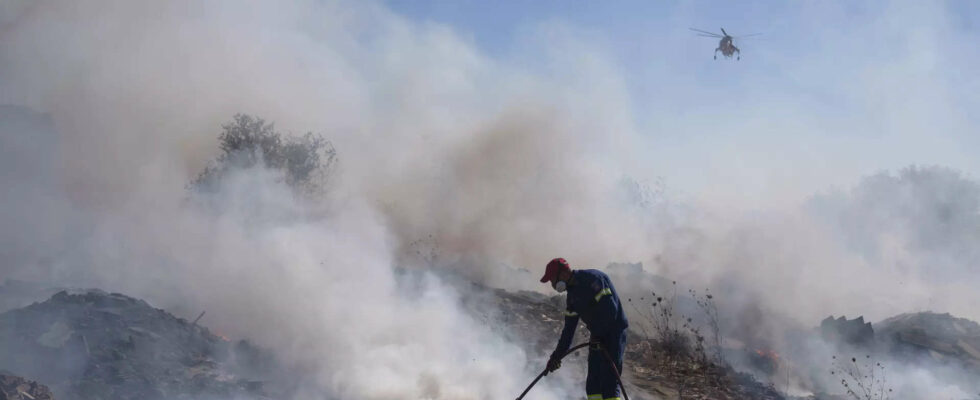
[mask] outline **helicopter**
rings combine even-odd
[[[736,36],[734,37],[730,35],[721,27],[721,31],[723,35],[693,28],[689,28],[689,29],[698,33],[698,36],[710,37],[715,38],[720,38],[719,46],[715,50],[714,59],[717,59],[717,54],[720,50],[725,58],[731,58],[733,54],[737,53],[736,60],[740,60],[740,49],[733,44],[733,40],[736,38],[742,38],[759,35],[758,33],[746,35]]]

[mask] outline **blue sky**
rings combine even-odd
[[[707,167],[712,172],[696,174],[694,186],[725,180],[783,186],[795,179],[814,180],[807,191],[832,185],[848,185],[862,175],[913,164],[943,164],[980,177],[980,165],[973,159],[980,141],[975,138],[980,87],[977,47],[980,3],[967,1],[945,2],[678,2],[632,1],[598,2],[572,1],[390,1],[385,2],[396,12],[416,22],[448,25],[453,31],[502,64],[536,65],[539,47],[525,45],[529,42],[541,43],[541,34],[556,26],[569,37],[603,56],[629,95],[632,117],[637,131],[651,140],[651,157],[661,160],[650,167],[666,171]],[[711,59],[716,40],[695,36],[688,27],[717,31],[721,26],[734,35],[759,32],[761,36],[741,41],[742,61]]]
[[[350,99],[365,96],[412,120],[411,129],[426,130],[424,118],[452,113],[447,106],[477,104],[500,84],[524,84],[512,75],[529,74],[540,96],[562,102],[568,97],[597,97],[575,113],[596,115],[589,130],[631,130],[644,139],[642,173],[665,178],[667,185],[690,193],[717,192],[733,196],[790,189],[796,198],[833,186],[848,186],[865,175],[915,164],[939,164],[980,176],[976,129],[980,104],[980,59],[978,55],[980,3],[973,1],[854,2],[850,1],[669,2],[663,1],[455,1],[397,0],[339,3],[314,0],[280,4],[271,9],[223,7],[235,1],[212,6],[152,5],[200,16],[203,8],[235,28],[232,10],[263,21],[246,53],[250,57],[265,49],[262,60],[277,58],[299,70],[290,76],[325,80],[324,87],[349,91],[331,98],[331,92],[307,83],[296,85],[332,107],[351,107]],[[113,64],[76,44],[50,51],[38,45],[47,35],[54,41],[79,40],[77,33],[56,36],[73,29],[62,21],[24,34],[20,47],[11,47],[0,97],[6,101],[42,105],[46,92],[32,87],[66,77],[71,62],[92,62],[86,68],[108,76],[111,67],[139,69],[132,59]],[[711,59],[717,41],[695,35],[689,26],[713,31],[724,26],[731,34],[762,33],[741,43],[742,61]],[[215,26],[172,48],[180,53],[163,61],[178,64],[205,39],[225,40]],[[331,130],[365,125],[361,121],[330,119],[322,123]],[[271,116],[313,125],[314,112]],[[19,14],[10,11],[28,1],[4,3],[0,21]],[[184,40],[192,20],[181,21],[171,39]],[[372,89],[389,84],[408,99]],[[603,114],[622,113],[629,122],[603,120]],[[155,31],[141,25],[133,41]],[[90,27],[97,37],[113,25]],[[93,44],[118,51],[100,37]],[[287,93],[278,81],[268,92]],[[274,110],[286,109],[283,102],[269,100]],[[347,37],[375,39],[346,44]],[[478,109],[472,115],[492,115],[495,111]],[[38,53],[48,54],[53,59],[37,62]],[[445,79],[445,73],[457,73],[458,82]],[[439,104],[419,104],[433,98],[445,100]],[[375,86],[357,87],[360,77]],[[133,46],[143,52],[150,46],[137,42]],[[277,45],[260,48],[273,37]]]

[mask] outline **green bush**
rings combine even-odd
[[[336,158],[336,151],[332,144],[321,136],[310,133],[300,136],[281,133],[275,130],[274,125],[262,119],[243,114],[235,114],[232,122],[222,125],[222,130],[218,138],[221,154],[204,169],[190,185],[193,190],[208,192],[217,190],[226,175],[236,169],[246,169],[261,165],[282,172],[282,178],[290,187],[307,192],[322,190],[323,182]]]

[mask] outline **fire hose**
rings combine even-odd
[[[615,373],[616,378],[621,389],[624,400],[630,400],[620,377],[620,372],[612,358],[606,349],[598,342],[587,342],[572,347],[563,355],[558,359],[562,359],[579,349],[590,345],[594,345],[600,350]],[[548,373],[547,366],[530,384],[521,394],[516,400],[522,400],[524,397],[539,380]]]

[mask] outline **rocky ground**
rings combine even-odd
[[[230,342],[195,322],[178,318],[139,299],[97,290],[71,291],[62,289],[46,300],[0,313],[0,399],[170,399],[253,399],[290,398],[290,374],[270,354],[244,341]],[[661,343],[631,330],[627,348],[624,377],[631,399],[784,399],[776,389],[711,358],[689,346],[683,351],[670,351]],[[554,347],[562,325],[563,297],[527,291],[512,292],[461,282],[463,308],[504,337],[523,346],[533,363],[542,364]],[[874,331],[873,345],[895,356],[929,360],[960,366],[976,373],[980,358],[980,324],[945,314],[919,313],[905,314],[883,321]],[[561,372],[568,382],[581,382],[584,378],[586,349],[566,358]],[[587,330],[581,326],[573,343],[588,341]],[[861,320],[837,319],[845,324],[871,328]],[[840,396],[821,394],[806,399],[840,399]],[[776,362],[760,356],[760,363],[771,362]]]
[[[947,313],[942,314],[929,312],[903,314],[889,318],[877,324],[875,334],[879,342],[890,353],[908,358],[926,358],[942,364],[955,364],[980,375],[980,324],[963,318],[957,318]]]
[[[738,371],[721,362],[705,362],[689,346],[688,351],[677,354],[665,351],[663,345],[639,332],[630,332],[626,354],[624,377],[631,399],[752,399],[839,400],[853,398],[841,393],[818,393],[801,397],[786,397],[770,384],[760,382],[755,375]],[[837,318],[845,324],[840,339],[845,347],[877,354],[892,363],[909,362],[918,365],[933,365],[968,374],[980,374],[980,324],[946,314],[925,312],[903,314],[872,325],[859,318],[852,320]],[[564,298],[529,291],[513,292],[497,289],[488,289],[471,284],[463,293],[484,293],[465,297],[466,308],[516,343],[523,343],[528,354],[544,357],[552,351],[560,331]],[[744,359],[760,377],[780,371],[780,364],[788,361],[764,354],[757,356],[754,352]],[[584,373],[584,350],[574,357],[560,371],[580,379]],[[580,343],[588,340],[587,330],[581,325],[573,342]],[[826,327],[813,329],[813,336],[827,334]],[[831,385],[827,390],[834,392],[842,391],[841,387]],[[893,392],[888,398],[908,398]],[[960,380],[970,381],[965,374]]]
[[[49,388],[36,382],[27,380],[20,377],[0,373],[0,400],[54,400],[53,395]]]
[[[258,399],[289,397],[287,391],[271,389],[273,377],[282,372],[271,357],[245,342],[230,342],[196,323],[179,318],[135,298],[94,290],[58,292],[46,300],[0,314],[0,370],[9,371],[2,381],[5,399],[44,399],[56,394],[58,399],[207,399],[215,398]],[[633,399],[777,399],[781,398],[774,390],[728,368],[696,362],[689,355],[669,356],[654,343],[632,334],[626,356],[625,380]],[[560,316],[564,298],[532,292],[512,292],[475,287],[477,295],[465,297],[465,308],[516,343],[522,343],[530,354],[547,355],[553,347],[561,326]],[[568,357],[561,373],[580,381],[584,376],[584,353]],[[579,329],[576,342],[587,341],[587,330]],[[47,387],[14,376],[28,377],[44,383]],[[253,366],[249,372],[243,365]]]
[[[173,316],[140,300],[119,294],[111,294],[96,290],[74,292],[60,291],[45,301],[0,314],[0,369],[48,384],[60,399],[141,399],[220,398],[257,399],[267,398],[262,381],[250,378],[248,373],[237,367],[244,364],[262,365],[254,359],[245,364],[236,361],[261,354],[245,342],[233,343],[220,338],[201,326]]]
[[[738,372],[729,367],[711,363],[698,362],[694,353],[668,355],[656,341],[643,338],[631,331],[624,363],[624,378],[630,398],[637,399],[784,399],[781,395],[771,387],[757,381],[750,375]],[[472,297],[466,304],[467,308],[487,322],[489,326],[499,326],[502,334],[508,336],[516,343],[524,343],[529,354],[550,354],[555,344],[562,325],[561,313],[564,308],[564,298],[559,296],[548,296],[534,292],[510,292],[498,289],[494,290],[485,289],[475,286],[474,292],[486,291],[486,295]],[[579,350],[582,354],[562,368],[562,373],[582,374],[585,350]],[[581,325],[573,342],[580,343],[588,340],[587,330]],[[496,301],[496,308],[480,305],[488,301]]]

